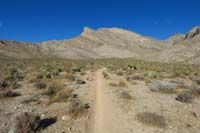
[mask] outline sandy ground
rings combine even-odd
[[[104,67],[94,72],[87,72],[83,79],[87,80],[87,84],[79,86],[72,84],[69,85],[75,87],[75,92],[84,103],[90,103],[90,108],[87,114],[73,121],[67,114],[68,103],[56,103],[49,106],[42,106],[36,103],[22,104],[23,100],[28,98],[35,93],[35,89],[30,85],[24,81],[20,83],[24,85],[17,91],[24,95],[22,95],[13,99],[9,99],[1,100],[0,105],[0,133],[6,133],[11,127],[14,117],[21,112],[28,111],[37,113],[44,117],[57,117],[57,122],[51,125],[41,132],[45,133],[200,133],[200,118],[194,117],[194,113],[200,113],[200,99],[196,98],[192,103],[185,104],[175,100],[176,94],[163,94],[150,91],[149,86],[143,81],[134,80],[134,84],[125,80],[125,76],[118,76],[109,72],[109,79],[104,78],[102,73],[107,70]],[[147,125],[144,124],[137,120],[136,115],[143,112],[151,112],[163,116],[166,120],[167,126],[163,128]],[[124,81],[128,86],[118,87],[109,86],[109,83],[117,82]],[[121,92],[127,92],[132,98],[131,100],[127,100],[120,98]],[[67,117],[67,120],[62,120],[63,115]]]

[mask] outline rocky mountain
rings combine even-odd
[[[146,37],[143,36],[133,32],[117,28],[103,28],[96,30],[91,29],[87,27],[85,27],[83,32],[80,36],[73,39],[61,41],[53,41],[43,42],[41,45],[42,49],[47,52],[50,51],[51,54],[58,55],[65,58],[119,58],[124,58],[133,57],[137,58],[145,55],[141,55],[143,54],[151,52],[161,51],[164,46],[165,48],[164,42],[154,39]]]
[[[21,59],[27,58],[25,59],[32,58],[36,58],[36,57],[38,58],[43,56],[43,54],[39,45],[35,45],[31,43],[29,43],[13,41],[0,40],[0,57],[7,58],[23,58]]]
[[[186,61],[192,63],[200,63],[200,27],[198,26],[190,31],[184,35],[185,34],[176,34],[165,41],[158,40],[153,38],[143,36],[134,32],[118,28],[102,28],[95,30],[85,27],[82,33],[77,37],[72,39],[66,40],[58,40],[43,42],[39,44],[24,43],[13,41],[0,41],[0,57],[27,58],[32,58],[48,56],[54,56],[62,58],[72,59],[99,58],[136,58],[148,60],[167,62],[174,61]]]

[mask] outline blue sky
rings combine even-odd
[[[82,32],[84,25],[95,29],[103,27],[118,27],[134,31],[140,34],[160,39],[167,39],[171,35],[175,33],[185,33],[193,27],[200,24],[200,7],[199,9],[200,1],[198,0],[0,0],[0,39],[4,39],[34,42],[39,42],[49,40],[59,40],[72,38],[78,36]]]

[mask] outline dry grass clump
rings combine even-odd
[[[120,98],[127,100],[133,100],[133,98],[128,92],[124,91],[120,92],[120,96],[119,94]]]
[[[116,72],[116,73],[118,76],[122,76],[123,74],[123,70],[122,69],[118,69]]]
[[[117,87],[127,87],[127,84],[123,81],[121,81],[117,83],[109,83],[110,86]]]
[[[133,75],[135,76],[130,76],[126,77],[127,82],[128,81],[137,80],[141,80],[141,81],[145,80],[145,77],[141,75]]]
[[[194,94],[196,96],[200,96],[200,88],[196,88],[191,90],[192,94]]]
[[[74,95],[72,95],[73,90],[71,89],[63,89],[65,90],[61,90],[56,93],[56,94],[51,97],[50,103],[61,102],[65,102]]]
[[[16,133],[34,133],[39,132],[43,129],[44,129],[49,126],[55,123],[58,120],[55,118],[51,118],[41,119],[39,115],[33,113],[27,112],[23,112],[25,113],[22,113],[16,117],[12,127],[9,132]]]
[[[75,81],[77,77],[73,75],[68,75],[67,78],[69,81]]]
[[[76,119],[83,116],[87,113],[89,108],[90,108],[90,106],[87,102],[87,104],[84,104],[77,100],[72,100],[69,108],[69,115],[74,119]]]
[[[108,75],[104,70],[103,73],[102,73],[104,78],[107,79],[110,77]]]
[[[176,93],[176,91],[177,85],[173,83],[163,82],[165,81],[155,80],[157,81],[152,81],[152,84],[150,86],[150,90],[155,92],[168,93]]]
[[[51,84],[50,82],[49,88],[48,86],[47,90],[44,91],[43,94],[44,95],[52,96],[53,95],[65,87],[64,86],[62,83],[58,82],[52,82]]]
[[[20,96],[20,94],[16,92],[14,92],[11,90],[3,90],[5,91],[0,91],[0,99],[5,98],[15,97]]]
[[[156,113],[146,112],[142,112],[144,113],[140,113],[136,115],[137,120],[141,123],[146,125],[160,127],[158,128],[162,128],[166,127],[167,123],[166,125],[166,120],[163,116],[155,114]]]
[[[0,81],[0,89],[3,90],[8,87],[9,87],[9,85],[7,81],[3,80],[4,81]]]
[[[47,85],[46,84],[46,83],[41,80],[36,80],[35,85],[34,86],[38,89],[45,89]]]
[[[23,113],[19,115],[16,117],[12,131],[15,133],[34,133],[38,131],[40,127],[40,116],[32,113],[24,112],[26,113]]]
[[[75,82],[78,84],[85,84],[87,82],[83,81],[85,80],[79,79]]]
[[[175,99],[178,101],[185,103],[189,103],[193,101],[194,97],[195,96],[191,93],[193,92],[187,91],[183,91],[185,92],[182,92],[179,94],[178,95]]]

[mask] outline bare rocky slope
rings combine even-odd
[[[67,40],[56,41],[49,41],[38,44],[23,43],[12,41],[0,41],[0,57],[26,58],[31,58],[49,56],[56,56],[62,58],[72,59],[99,58],[136,58],[155,61],[169,62],[172,61],[184,61],[196,64],[200,64],[200,27],[198,26],[189,31],[186,35],[181,34],[177,34],[173,36],[167,40],[163,41],[148,37],[143,36],[133,32],[118,28],[102,28],[95,30],[85,27],[81,35],[75,38]]]

